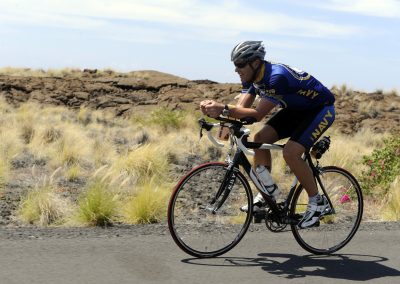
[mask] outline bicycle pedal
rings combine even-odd
[[[264,222],[266,216],[266,212],[264,211],[260,212],[254,212],[253,215],[253,219],[254,223],[260,223]]]
[[[262,222],[266,219],[258,216],[254,216],[253,218],[253,222],[256,223],[264,223]]]

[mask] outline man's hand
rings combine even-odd
[[[201,111],[206,115],[212,118],[216,118],[216,117],[220,116],[224,108],[224,104],[216,102],[212,100],[205,100],[200,103],[200,105]]]

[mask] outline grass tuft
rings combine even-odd
[[[145,183],[150,178],[154,177],[158,180],[163,180],[167,177],[168,173],[168,158],[167,154],[162,147],[152,144],[147,144],[136,149],[132,151],[126,156],[121,156],[114,166],[118,173],[125,172],[130,175],[131,175],[133,180],[136,180],[138,184]]]
[[[42,226],[47,226],[53,224],[62,224],[70,213],[72,208],[70,204],[67,199],[63,199],[55,193],[51,184],[47,184],[40,187],[37,187],[29,192],[22,200],[21,205],[19,211],[19,216],[21,220],[27,223]]]
[[[118,199],[118,195],[114,194],[110,185],[107,181],[103,181],[97,178],[90,183],[88,185],[85,192],[81,195],[78,201],[78,210],[76,218],[79,223],[81,224],[93,226],[104,226],[111,225],[115,216],[116,216],[118,205],[117,201]]]
[[[399,221],[400,219],[400,176],[399,176],[391,183],[386,200],[386,202],[384,202],[383,211],[383,219],[387,221]]]
[[[126,202],[124,213],[124,221],[128,223],[135,224],[157,223],[165,219],[167,210],[167,203],[170,192],[169,190],[170,186],[168,185],[156,185],[154,181],[150,180],[141,186],[137,188],[137,193]]]
[[[140,123],[138,124],[157,126],[161,128],[161,129],[165,131],[173,129],[179,129],[183,128],[186,124],[186,120],[187,114],[185,111],[179,110],[172,110],[166,107],[161,107],[151,112],[149,116],[145,117],[141,116],[135,116],[131,117],[131,122],[135,124]]]

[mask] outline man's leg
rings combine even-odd
[[[260,131],[255,134],[254,138],[254,142],[259,143],[273,143],[279,140],[279,138],[278,134],[275,130],[274,128],[269,125],[265,125]],[[266,166],[270,171],[272,166],[271,158],[271,154],[270,150],[267,150],[255,149],[254,163],[254,167],[258,166],[256,165],[261,165]]]
[[[255,134],[254,138],[254,142],[259,143],[273,143],[280,139],[277,133],[274,128],[269,125],[265,125],[260,131]],[[253,168],[254,166],[254,170],[258,165],[262,165],[266,167],[270,172],[271,168],[271,154],[269,150],[265,150],[255,149],[254,163]],[[254,212],[264,210],[265,201],[259,192],[255,197],[253,201],[253,208]],[[241,211],[247,212],[248,208],[247,205],[241,207]]]
[[[298,225],[300,228],[304,228],[311,227],[318,224],[321,215],[329,208],[329,204],[325,197],[318,194],[318,189],[311,169],[309,166],[301,157],[305,150],[305,147],[298,143],[291,140],[289,140],[284,149],[284,158],[286,162],[289,166],[307,192],[309,199],[307,209],[303,216]]]
[[[318,192],[317,186],[311,169],[307,163],[302,158],[302,156],[305,151],[305,147],[295,141],[289,140],[286,145],[283,151],[283,156],[287,164],[303,186],[307,192],[309,197],[315,196]]]

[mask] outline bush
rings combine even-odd
[[[21,206],[19,210],[19,215],[21,219],[25,222],[32,224],[36,224],[42,226],[47,226],[51,224],[61,224],[64,218],[69,214],[71,210],[71,206],[67,200],[63,199],[54,192],[52,186],[48,184],[41,187],[38,187],[29,192],[22,200]]]
[[[88,185],[86,190],[83,194],[78,201],[78,214],[77,218],[80,223],[96,226],[102,226],[111,225],[114,217],[117,211],[117,195],[113,193],[109,183],[96,178],[95,180]]]
[[[383,195],[387,193],[390,186],[394,181],[396,177],[400,175],[400,136],[394,136],[384,140],[384,147],[380,149],[375,149],[370,156],[363,156],[363,163],[366,165],[367,169],[364,173],[362,182],[363,186],[367,193],[371,193],[374,188],[379,187],[380,189],[379,193],[383,194]]]
[[[125,207],[124,218],[127,223],[139,224],[152,223],[156,223],[161,221],[166,217],[167,207],[167,203],[169,195],[169,191],[166,189],[170,186],[159,186],[155,185],[153,181],[149,181],[149,182],[138,188],[137,194],[129,199]]]
[[[148,117],[136,116],[132,117],[131,120],[134,123],[138,123],[146,125],[149,124],[159,126],[164,130],[167,130],[171,128],[178,129],[182,128],[185,124],[186,112],[179,110],[172,110],[165,107],[161,107],[153,111],[152,111]]]
[[[119,158],[116,162],[114,166],[118,173],[124,172],[128,174],[139,184],[144,183],[151,178],[155,177],[159,180],[163,180],[167,178],[168,174],[168,159],[167,154],[164,149],[156,145],[152,144],[147,144],[134,150],[127,155]]]

